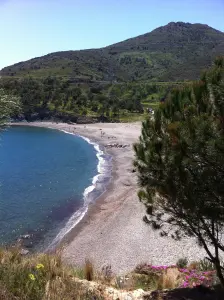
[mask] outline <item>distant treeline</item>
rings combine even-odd
[[[67,79],[62,79],[55,77],[49,77],[38,79],[32,77],[16,78],[3,78],[0,81],[0,87],[4,88],[9,93],[20,96],[24,118],[28,120],[36,116],[40,118],[50,118],[54,116],[59,117],[63,115],[69,116],[70,119],[74,119],[77,116],[86,116],[106,118],[108,121],[119,120],[119,115],[126,113],[133,113],[140,114],[144,113],[144,108],[152,102],[159,101],[167,92],[170,86],[164,85],[159,85],[147,83],[101,84],[94,83],[93,85],[81,84],[75,84]]]

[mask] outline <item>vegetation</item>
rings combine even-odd
[[[172,237],[178,240],[184,235],[197,237],[199,244],[204,247],[209,259],[187,265],[186,259],[179,260],[175,266],[156,266],[145,264],[137,267],[135,271],[122,278],[113,274],[110,267],[106,267],[101,273],[95,271],[90,261],[86,261],[85,269],[77,269],[63,264],[60,255],[51,255],[43,254],[25,257],[21,255],[19,249],[0,250],[0,298],[5,300],[48,299],[105,299],[106,285],[122,289],[130,289],[141,288],[145,290],[183,288],[191,288],[199,285],[212,286],[216,281],[215,271],[223,287],[224,285],[224,267],[220,257],[224,250],[222,236],[224,225],[224,58],[216,59],[214,66],[202,75],[201,80],[193,82],[189,81],[199,77],[200,69],[210,65],[214,56],[223,52],[224,34],[205,25],[177,22],[158,28],[150,33],[99,50],[69,51],[54,53],[5,68],[1,71],[0,88],[0,126],[5,125],[11,116],[28,120],[53,118],[76,122],[79,116],[100,120],[115,121],[134,121],[144,119],[140,140],[134,147],[136,156],[135,163],[141,188],[139,198],[146,206],[147,215],[143,219],[164,236],[171,232]],[[97,288],[85,288],[77,277],[90,281],[95,280],[100,284]],[[154,115],[149,116],[148,111],[150,107],[156,110]],[[20,112],[20,99],[22,107]]]
[[[146,206],[148,215],[143,218],[148,223],[155,229],[159,229],[162,235],[167,235],[170,229],[173,237],[178,240],[184,235],[197,237],[199,244],[204,247],[209,259],[214,265],[221,283],[224,287],[224,275],[220,255],[224,250],[224,246],[222,238],[224,226],[224,146],[224,58],[217,58],[213,68],[204,73],[200,80],[182,88],[176,89],[171,92],[164,104],[160,105],[153,118],[149,118],[143,123],[140,141],[134,147],[136,156],[135,163],[138,173],[139,184],[142,188],[139,192],[139,198]]]
[[[0,300],[57,300],[61,299],[66,300],[85,300],[134,299],[138,299],[137,294],[142,295],[144,291],[148,291],[178,288],[182,290],[186,290],[193,287],[202,286],[210,288],[215,284],[216,280],[213,266],[203,269],[204,262],[195,263],[194,269],[189,265],[182,269],[174,265],[170,266],[156,266],[149,264],[142,264],[137,266],[136,269],[125,276],[116,276],[112,271],[110,266],[106,266],[100,271],[95,269],[90,261],[87,260],[83,268],[76,268],[63,263],[59,252],[55,254],[39,254],[24,256],[20,254],[20,248],[15,247],[8,250],[0,249]],[[210,295],[213,289],[208,289]]]
[[[3,78],[0,82],[0,87],[4,88],[8,93],[12,93],[21,97],[22,110],[24,116],[27,120],[31,120],[35,118],[44,119],[55,118],[68,120],[76,122],[78,117],[89,117],[102,120],[113,121],[117,121],[142,120],[147,112],[148,107],[154,108],[158,105],[159,101],[166,93],[168,89],[177,84],[171,83],[167,83],[162,85],[149,83],[134,83],[112,84],[75,84],[67,80],[54,77],[50,77],[39,79],[24,77],[26,78],[16,79]]]
[[[42,57],[36,58],[7,67],[1,70],[0,87],[6,90],[6,92],[21,97],[23,114],[27,120],[48,119],[77,122],[108,121],[143,121],[148,114],[146,109],[157,107],[159,102],[174,85],[188,84],[190,80],[199,78],[201,70],[210,65],[214,57],[224,52],[224,33],[214,29],[206,25],[177,22],[158,28],[151,32],[104,48],[78,51],[68,51],[52,53]]]
[[[9,120],[10,116],[15,114],[19,112],[20,107],[19,103],[20,99],[17,96],[7,95],[3,89],[0,89],[0,126],[4,126],[7,122]]]
[[[214,266],[212,265],[210,269],[205,270],[200,268],[201,264],[201,261],[194,264],[196,265],[192,269],[192,265],[187,265],[187,264],[183,267],[178,266],[178,261],[177,265],[167,266],[168,265],[162,266],[156,266],[149,264],[142,264],[137,266],[135,270],[136,274],[147,275],[151,280],[151,285],[154,281],[154,289],[173,289],[179,287],[192,287],[200,285],[209,286],[214,285],[215,281],[215,275]]]
[[[187,258],[180,258],[177,262],[178,269],[179,268],[186,268],[186,267],[188,263],[188,262]]]
[[[104,48],[78,51],[68,51],[52,53],[41,57],[35,58],[25,62],[21,62],[3,69],[0,75],[14,78],[28,76],[40,78],[53,76],[65,78],[77,83],[106,82],[120,82],[149,80],[152,81],[174,81],[198,79],[200,75],[200,71],[210,65],[215,56],[223,54],[224,50],[224,33],[214,29],[206,25],[177,22],[177,23],[172,22],[165,26],[160,27],[149,33],[115,44]]]
[[[89,291],[81,286],[79,282],[75,280],[75,276],[78,272],[72,268],[62,264],[61,258],[59,254],[55,255],[49,255],[41,254],[37,256],[27,257],[21,256],[19,249],[15,248],[8,251],[2,249],[0,252],[0,288],[1,286],[0,298],[4,300],[15,300],[13,299],[26,300],[31,299],[33,300],[52,299],[59,300],[57,299],[70,300],[76,299],[85,300],[95,299],[97,300],[104,299],[101,295],[101,291]]]

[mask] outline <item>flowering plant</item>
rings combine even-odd
[[[213,284],[214,278],[216,272],[214,270],[202,272],[203,271],[193,270],[183,269],[179,269],[179,273],[180,271],[183,275],[184,273],[184,280],[181,286],[182,287],[186,288],[187,287],[194,287],[200,285],[204,285],[208,287],[212,285]]]
[[[145,263],[146,264],[141,264],[136,267],[135,272],[140,274],[144,274],[148,275],[153,274],[160,276],[165,271],[172,268],[176,268],[179,272],[180,274],[179,278],[181,279],[181,285],[180,287],[184,288],[189,287],[191,288],[199,285],[203,285],[209,287],[214,283],[216,271],[214,270],[203,271],[195,268],[196,269],[184,268],[179,268],[175,265],[163,265],[157,266]]]

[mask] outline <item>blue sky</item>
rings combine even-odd
[[[74,50],[103,47],[150,31],[160,26],[162,26],[172,21],[180,21],[194,23],[201,23],[206,24],[219,30],[224,32],[224,0],[103,0],[12,0],[0,0],[0,38],[1,42],[0,51],[0,69],[5,66],[49,53],[64,50]]]

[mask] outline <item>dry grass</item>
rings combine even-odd
[[[90,260],[86,259],[84,269],[85,279],[89,280],[87,281],[92,281],[94,276],[94,274],[93,269],[94,271],[93,265]]]
[[[75,273],[74,268],[64,265],[62,262],[60,253],[58,253],[51,255],[44,254],[24,257],[20,253],[20,249],[16,248],[9,250],[0,249],[0,300],[26,300],[30,299],[35,300],[75,300],[73,299],[82,300],[94,299],[98,300],[103,299],[103,291],[92,290],[90,291],[83,286],[80,282],[75,281],[74,274]],[[87,262],[85,269],[86,278],[90,281],[93,277],[93,266]]]
[[[190,271],[194,270],[198,270],[199,268],[199,262],[195,262],[197,261],[190,263],[188,267],[189,272]]]
[[[115,276],[112,271],[110,266],[105,266],[101,272],[95,270],[91,261],[87,260],[83,268],[76,268],[66,265],[62,261],[60,252],[51,255],[47,254],[21,256],[19,247],[8,250],[0,249],[0,300],[100,300],[117,299],[124,300],[129,292],[134,294],[138,288],[145,291],[165,290],[172,290],[180,286],[183,281],[183,274],[179,271],[177,267],[168,267],[167,269],[157,270],[147,269],[145,265],[136,268],[135,271],[125,276]],[[192,263],[189,267],[196,269],[198,263]],[[161,291],[154,295],[161,295]]]
[[[172,289],[177,288],[180,284],[181,279],[181,275],[177,268],[169,268],[164,271],[159,279],[158,284],[158,288],[161,289]]]

